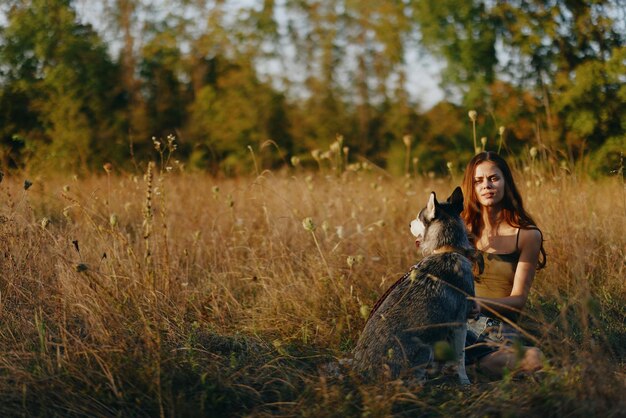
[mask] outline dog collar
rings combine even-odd
[[[445,245],[445,246],[440,247],[431,252],[435,253],[433,254],[439,254],[451,252],[455,252],[467,257],[475,252],[475,250],[468,248],[463,248]]]
[[[455,252],[467,258],[471,261],[474,266],[474,275],[480,275],[484,270],[484,261],[481,252],[475,249],[471,248],[462,248],[451,246],[447,245],[440,247],[433,251],[433,254],[439,254]]]

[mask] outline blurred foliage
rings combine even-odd
[[[67,1],[34,0],[21,6],[14,6],[8,16],[8,24],[2,31],[2,42],[0,46],[0,135],[2,141],[4,165],[27,163],[43,168],[53,167],[72,170],[86,169],[90,164],[99,163],[102,158],[115,158],[117,136],[116,115],[122,104],[118,96],[123,93],[116,88],[117,68],[110,58],[104,44],[90,26],[78,23],[76,14]]]
[[[423,36],[423,46],[446,58],[447,66],[444,76],[444,83],[461,91],[464,105],[483,109],[500,117],[501,123],[510,128],[516,138],[526,142],[533,141],[554,151],[560,150],[571,160],[581,158],[586,152],[597,152],[610,137],[624,137],[626,109],[623,105],[626,69],[624,9],[620,2],[611,0],[575,1],[516,0],[503,2],[440,0],[421,0],[412,2]],[[525,133],[514,125],[526,125]],[[504,86],[513,96],[497,94],[504,93]],[[604,155],[603,151],[593,157],[598,160]],[[508,81],[510,88],[496,78]]]
[[[446,173],[448,163],[459,168],[473,153],[473,130],[466,113],[471,109],[478,111],[477,138],[487,138],[487,148],[517,154],[535,145],[557,160],[565,160],[571,165],[588,157],[593,173],[606,174],[620,167],[626,127],[626,37],[624,9],[617,0],[550,2],[540,0],[499,2],[445,0],[377,1],[287,0],[281,3],[265,0],[246,5],[231,1],[173,1],[105,0],[98,8],[69,0],[6,1],[0,4],[0,154],[2,167],[85,171],[109,161],[129,165],[132,157],[141,159],[153,156],[152,137],[162,138],[174,133],[180,140],[180,156],[193,168],[236,174],[254,170],[252,155],[260,169],[285,164],[292,156],[305,157],[315,149],[325,150],[341,134],[351,162],[362,157],[394,172],[421,172]],[[419,98],[409,96],[407,54],[416,51],[428,53],[446,63],[440,79],[447,98],[427,111],[420,108]],[[408,151],[402,140],[408,135],[413,140]]]

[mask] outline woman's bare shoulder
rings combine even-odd
[[[531,248],[540,248],[542,243],[543,237],[541,231],[537,227],[533,226],[528,226],[530,227],[521,228],[519,234],[520,234],[519,241],[520,248],[530,247]]]

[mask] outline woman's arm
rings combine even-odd
[[[542,242],[542,237],[540,231],[536,229],[521,229],[520,233],[518,246],[520,251],[520,258],[515,272],[513,286],[510,296],[501,298],[476,298],[483,312],[489,312],[493,310],[507,317],[515,318],[519,312],[523,309],[526,303],[535,274]]]

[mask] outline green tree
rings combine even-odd
[[[0,65],[2,69],[0,103],[14,103],[0,115],[7,122],[2,124],[2,141],[5,146],[15,138],[23,141],[31,163],[63,169],[85,169],[97,159],[101,159],[115,154],[115,76],[118,71],[109,58],[105,46],[90,26],[79,23],[69,0],[31,0],[14,5],[7,14],[7,25],[2,30],[2,40],[0,44]]]
[[[168,25],[166,21],[158,25],[153,25],[147,32],[149,39],[144,45],[141,52],[140,72],[143,96],[148,124],[146,134],[159,137],[165,137],[169,134],[174,133],[183,126],[188,98],[186,92],[186,88],[181,79],[183,72],[182,54],[180,50],[177,28]]]
[[[282,99],[271,87],[259,81],[256,77],[256,73],[250,64],[237,64],[225,62],[224,64],[218,64],[214,83],[206,84],[199,90],[188,109],[189,119],[184,130],[184,138],[195,144],[196,148],[192,158],[195,165],[210,167],[215,170],[219,167],[230,173],[242,172],[244,166],[250,167],[249,160],[249,146],[260,159],[258,163],[260,167],[270,167],[274,158],[268,156],[265,162],[262,153],[264,143],[275,135],[284,121]]]
[[[270,168],[279,157],[264,145],[270,139],[285,152],[291,152],[291,140],[287,132],[285,100],[282,94],[276,93],[270,82],[261,81],[257,68],[258,61],[272,56],[272,52],[267,50],[265,42],[275,36],[272,1],[263,2],[262,9],[242,8],[234,16],[229,14],[225,2],[217,1],[208,8],[206,2],[199,2],[194,15],[196,19],[177,33],[189,46],[189,53],[182,57],[182,68],[188,83],[189,96],[185,110],[186,116],[181,132],[185,143],[191,144],[191,161],[194,166],[209,167],[213,172],[221,168],[233,173],[252,167],[249,146],[255,154],[259,168]]]
[[[443,87],[449,91],[460,89],[465,105],[476,106],[484,103],[487,86],[495,80],[497,62],[496,45],[498,29],[498,22],[490,12],[486,1],[430,0],[411,0],[413,17],[418,25],[421,36],[421,45],[435,55],[443,58],[447,64],[442,77]]]
[[[501,38],[510,51],[509,60],[505,65],[511,69],[510,74],[518,80],[534,79],[534,85],[541,93],[547,116],[553,111],[561,122],[561,126],[548,126],[548,139],[554,143],[565,144],[571,156],[575,157],[588,150],[597,150],[609,138],[623,136],[626,111],[623,105],[623,77],[626,72],[624,49],[626,45],[626,33],[618,27],[620,4],[615,0],[548,2],[535,0],[502,3],[494,7],[493,13],[501,22]]]
[[[495,105],[489,92],[494,90],[491,86],[498,78],[508,80],[514,87],[531,90],[541,105],[537,113],[545,115],[540,125],[544,131],[541,135],[551,149],[562,148],[574,159],[587,150],[597,150],[611,137],[613,142],[623,137],[626,110],[623,105],[623,77],[626,72],[624,50],[626,35],[618,15],[624,11],[618,0],[574,1],[517,0],[504,2],[491,2],[479,0],[469,2],[424,0],[411,1],[415,19],[419,25],[424,46],[447,61],[445,83],[462,91],[465,107],[494,112]]]
[[[425,120],[423,128],[416,137],[415,155],[419,160],[418,170],[423,173],[432,172],[440,174],[446,173],[448,163],[452,163],[455,169],[461,169],[473,154],[473,142],[471,136],[471,130],[467,114],[460,106],[447,102],[440,102],[422,116]]]
[[[399,108],[410,106],[401,95],[396,100],[397,87],[406,90],[405,45],[412,30],[407,16],[405,3],[396,1],[336,1],[318,0],[314,1],[287,1],[289,41],[295,46],[296,61],[304,74],[302,88],[306,93],[306,99],[302,107],[303,117],[297,120],[298,136],[302,137],[307,148],[324,148],[339,134],[343,134],[347,143],[355,152],[375,159],[386,152],[392,136],[409,128],[404,122],[393,130],[386,125],[384,112],[395,107],[395,101],[400,100]],[[402,133],[394,139],[401,141]]]
[[[151,135],[146,105],[141,93],[142,83],[138,76],[139,56],[142,46],[143,27],[147,22],[141,19],[143,15],[145,20],[151,15],[141,0],[105,0],[102,2],[104,13],[103,18],[107,31],[109,44],[114,43],[119,45],[116,58],[119,69],[119,88],[124,107],[124,114],[122,119],[125,135],[131,141],[145,146],[150,143],[149,139]]]

